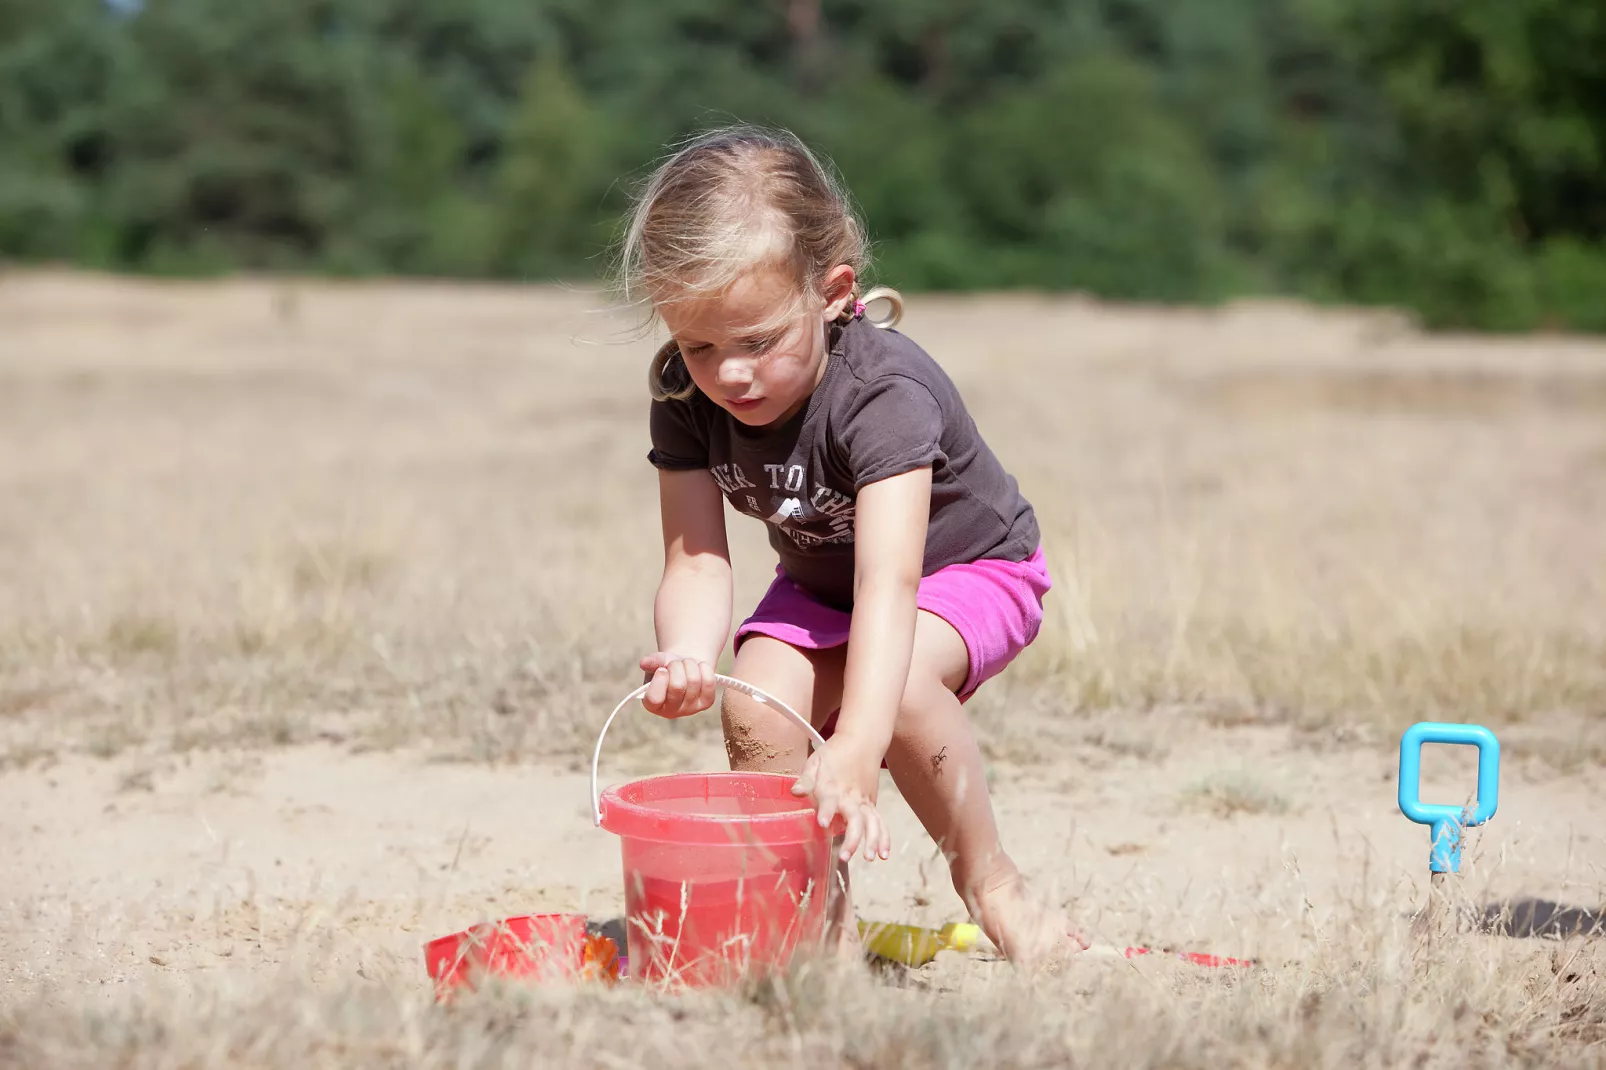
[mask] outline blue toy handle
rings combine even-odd
[[[1490,730],[1482,726],[1439,722],[1420,722],[1408,728],[1401,739],[1398,790],[1399,808],[1410,821],[1430,826],[1432,841],[1430,868],[1434,873],[1459,872],[1463,829],[1481,825],[1494,816],[1498,803],[1499,761],[1499,742]],[[1429,742],[1478,747],[1477,802],[1471,809],[1441,804],[1426,804],[1420,801],[1420,757],[1422,745]]]

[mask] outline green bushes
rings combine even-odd
[[[0,0],[0,257],[152,272],[275,270],[549,279],[597,274],[629,185],[671,139],[701,125],[735,119],[791,125],[835,158],[873,227],[882,277],[908,289],[1067,288],[1119,299],[1196,302],[1255,292],[1406,306],[1434,327],[1606,329],[1606,8],[1564,0],[1471,0],[1448,6],[1428,0],[988,0],[889,0],[873,6],[845,0],[480,0],[445,6],[414,0],[277,0],[272,5],[150,0],[135,14],[116,14],[100,0]]]

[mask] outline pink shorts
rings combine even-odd
[[[1023,562],[988,559],[948,566],[921,580],[916,606],[941,618],[956,630],[966,645],[970,661],[968,677],[957,695],[964,702],[984,683],[1001,672],[1036,638],[1041,628],[1043,598],[1052,586],[1041,547]],[[816,650],[838,647],[848,642],[851,614],[821,603],[777,569],[777,577],[748,619],[736,630],[735,649],[750,635],[765,635],[801,649]],[[835,726],[835,712],[821,731],[828,738]]]

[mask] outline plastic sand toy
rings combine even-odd
[[[1460,871],[1466,829],[1484,825],[1496,815],[1499,799],[1500,744],[1489,728],[1470,724],[1439,722],[1418,722],[1403,732],[1400,745],[1398,784],[1398,806],[1410,821],[1428,826],[1431,835],[1429,857],[1429,892],[1426,905],[1413,921],[1413,932],[1418,938],[1433,939],[1444,937],[1473,922],[1464,909],[1458,909],[1456,902],[1461,896],[1454,883]],[[1476,747],[1477,753],[1476,797],[1464,805],[1432,804],[1421,800],[1421,751],[1429,743]]]
[[[798,949],[816,945],[823,933],[827,881],[832,868],[830,830],[819,827],[813,807],[790,793],[795,777],[763,773],[680,773],[638,780],[599,793],[596,777],[603,739],[619,711],[645,694],[645,685],[625,698],[604,723],[592,762],[593,823],[620,837],[625,899],[629,970],[633,981],[711,986],[785,967]],[[771,697],[727,676],[717,681],[783,711],[823,742],[803,718]]]
[[[456,990],[472,989],[482,977],[513,979],[534,983],[556,983],[591,980],[616,981],[620,976],[617,945],[608,937],[587,933],[585,915],[560,913],[518,916],[480,925],[429,942],[424,948],[426,969],[435,986],[437,1000],[446,1001]]]
[[[971,952],[982,942],[983,934],[979,927],[970,923],[950,923],[937,930],[917,926],[859,921],[859,929],[865,950],[876,957],[913,968],[928,964],[944,951]],[[1118,947],[1107,945],[1096,945],[1081,953],[1095,957],[1119,957],[1131,959],[1150,955],[1173,958],[1195,965],[1214,968],[1228,967],[1247,968],[1255,965],[1253,960],[1195,952],[1165,951],[1142,947]]]
[[[916,969],[934,960],[943,951],[969,952],[984,938],[980,927],[969,923],[950,923],[937,930],[910,925],[869,922],[860,920],[858,927],[865,951],[877,957]]]

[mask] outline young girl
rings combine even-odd
[[[658,651],[641,659],[651,684],[644,705],[664,718],[693,715],[714,704],[714,667],[729,634],[733,589],[724,518],[724,503],[765,523],[780,564],[774,584],[736,634],[735,676],[773,694],[813,721],[829,741],[811,755],[803,732],[778,712],[728,691],[721,713],[731,768],[795,774],[795,794],[811,798],[822,826],[844,821],[834,922],[846,946],[858,939],[846,893],[846,862],[861,848],[866,859],[889,857],[890,840],[875,805],[882,764],[949,861],[953,885],[987,936],[1015,962],[1028,965],[1086,943],[1060,912],[1037,904],[999,842],[980,753],[961,704],[1037,636],[1049,583],[1033,510],[982,439],[950,379],[916,344],[892,329],[902,304],[893,290],[860,291],[866,256],[864,233],[840,188],[805,146],[790,135],[740,128],[703,135],[660,166],[635,205],[622,260],[626,295],[647,298],[672,337],[650,365],[652,462],[658,468],[665,566],[654,606]],[[864,305],[885,299],[893,310],[888,323],[867,320]]]

